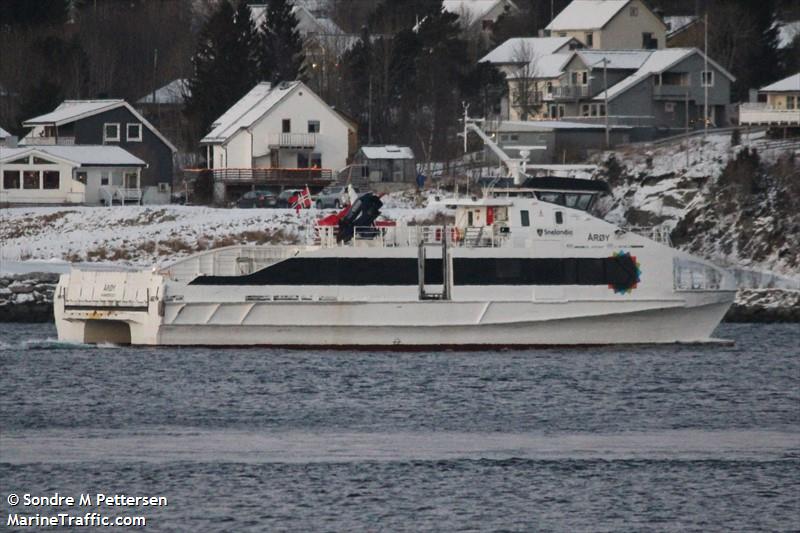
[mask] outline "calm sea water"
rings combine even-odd
[[[167,508],[101,509],[102,514],[145,515],[149,531],[621,531],[787,531],[800,529],[800,325],[724,325],[716,335],[737,341],[733,346],[638,347],[484,352],[385,353],[251,349],[150,349],[77,346],[57,343],[53,326],[0,324],[0,487],[3,527],[10,512],[51,514],[59,508],[15,509],[6,502],[8,493],[79,495],[86,492],[168,497]]]

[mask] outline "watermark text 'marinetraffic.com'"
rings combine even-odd
[[[8,514],[6,525],[12,527],[133,527],[148,525],[145,516],[106,516],[96,510],[115,508],[167,507],[168,502],[165,496],[131,496],[123,494],[85,493],[76,496],[66,496],[56,492],[50,495],[21,494],[11,493],[7,495],[6,500],[9,506],[23,512]],[[77,510],[76,507],[92,507],[92,510]],[[48,513],[44,508],[51,509]],[[39,512],[25,512],[35,510]]]

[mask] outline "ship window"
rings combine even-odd
[[[571,193],[567,193],[569,194],[565,194],[565,206],[571,208],[575,208],[577,204],[579,197],[579,195]]]
[[[495,261],[495,273],[497,281],[506,281],[518,283],[522,275],[522,259],[507,259],[500,261]]]
[[[591,204],[592,200],[592,194],[581,194],[575,207],[580,210],[584,210],[584,211],[588,210]]]
[[[530,226],[529,215],[529,211],[527,210],[521,210],[520,212],[521,220],[521,226],[526,227]]]
[[[585,285],[601,285],[606,284],[604,268],[603,269],[605,260],[601,258],[582,258],[577,261],[577,278],[578,284]]]
[[[555,220],[557,224],[563,224],[563,212],[559,211],[556,211],[555,214]]]

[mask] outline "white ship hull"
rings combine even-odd
[[[343,347],[383,347],[401,349],[424,347],[491,347],[708,342],[736,296],[727,273],[705,261],[578,212],[529,199],[489,201],[504,222],[461,234],[449,228],[392,228],[346,245],[330,239],[306,246],[251,247],[237,246],[197,254],[162,270],[150,272],[86,272],[76,270],[62,277],[54,301],[56,323],[60,340],[76,342],[107,342],[139,345]],[[484,208],[469,217],[484,220],[486,204],[471,202],[464,209]]]

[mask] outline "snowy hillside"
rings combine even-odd
[[[672,231],[673,244],[723,264],[800,277],[800,180],[800,142],[766,140],[763,133],[742,139],[741,144],[732,146],[730,133],[709,135],[706,141],[699,137],[660,146],[643,145],[602,154],[598,161],[612,189],[612,195],[599,204],[600,215],[614,223],[641,226],[667,225]]]
[[[0,261],[50,260],[110,262],[143,266],[166,262],[201,250],[242,243],[290,243],[303,242],[308,228],[319,218],[335,211],[331,210],[320,211],[313,209],[298,213],[290,209],[221,209],[179,206],[151,207],[126,206],[110,208],[90,207],[45,207],[4,209],[0,211]],[[401,221],[424,220],[436,216],[436,209],[402,207],[404,198],[393,198],[388,204],[394,206],[383,209],[384,218]]]

